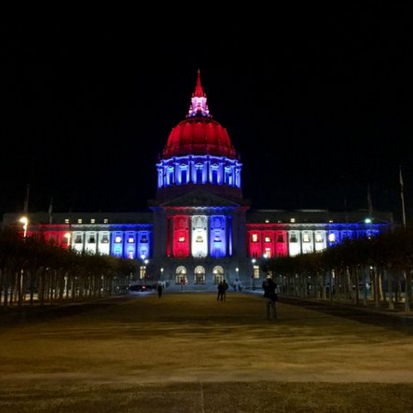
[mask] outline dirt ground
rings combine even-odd
[[[277,305],[278,320],[265,319],[265,304],[260,294],[228,293],[226,302],[216,301],[216,293],[170,293],[166,290],[161,299],[155,294],[114,298],[89,305],[79,304],[45,311],[29,310],[22,316],[0,314],[0,413],[99,412],[191,413],[236,412],[260,413],[273,412],[318,412],[413,413],[413,347],[411,330],[397,328],[391,322],[381,323],[368,312],[334,314],[280,301]]]

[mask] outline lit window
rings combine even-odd
[[[214,238],[214,242],[221,242],[221,238],[219,236],[215,236]]]
[[[95,224],[95,220],[93,217],[90,222],[92,223],[90,224]]]
[[[319,243],[323,242],[323,238],[322,234],[318,233],[316,235],[316,242]]]
[[[254,233],[253,235],[252,233],[252,242],[258,242],[258,234]]]
[[[128,241],[128,243],[134,243],[134,238],[131,236],[129,236]]]
[[[64,219],[65,224],[69,224],[70,222],[70,220],[66,218],[65,221]]]
[[[116,236],[115,239],[115,243],[121,243],[122,241],[122,240],[121,236]]]
[[[268,236],[265,237],[265,242],[267,243],[271,242],[271,238]]]
[[[178,239],[178,242],[185,242],[185,237],[184,236],[180,236]]]
[[[103,222],[103,223],[107,224],[108,223],[108,219],[104,219]]]
[[[296,219],[295,218],[291,218],[290,221],[291,223],[295,223],[296,221]]]
[[[309,243],[310,241],[310,237],[308,233],[304,233],[303,236],[303,242],[305,243]]]
[[[78,219],[77,222],[78,224],[82,224],[82,219]]]
[[[196,242],[201,243],[203,242],[203,239],[201,235],[198,235],[196,239]]]
[[[336,238],[334,233],[330,233],[328,236],[329,242],[335,242]]]

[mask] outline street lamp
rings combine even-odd
[[[253,257],[251,261],[252,263],[252,267],[251,284],[251,289],[254,290],[255,290],[255,285],[254,281],[255,273],[255,267],[256,259],[254,258]]]
[[[161,276],[161,280],[163,280],[163,276],[164,268],[160,268]]]
[[[64,236],[67,240],[67,248],[69,249],[71,245],[70,244],[71,236],[70,232],[67,232]]]
[[[140,267],[140,279],[146,280],[146,268],[149,262],[149,260],[144,257],[146,257],[145,254],[141,254],[142,265]]]
[[[21,222],[23,225],[23,238],[26,238],[27,234],[28,225],[29,221],[27,217],[23,216],[25,217],[23,217],[18,221]]]

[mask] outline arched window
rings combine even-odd
[[[178,285],[186,285],[187,281],[187,271],[185,267],[183,266],[178,266],[175,273],[175,283]]]
[[[224,278],[224,270],[222,266],[215,266],[213,269],[213,280],[214,284],[219,284]]]
[[[197,266],[194,271],[194,284],[201,284],[201,285],[205,284],[205,268],[202,266]]]

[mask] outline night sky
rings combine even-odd
[[[23,211],[26,187],[30,184],[29,211],[47,211],[52,197],[54,212],[81,211],[127,212],[146,208],[147,200],[156,197],[156,163],[172,128],[185,118],[195,86],[198,67],[212,116],[226,128],[243,165],[242,176],[244,197],[250,199],[254,208],[295,209],[368,209],[367,194],[370,187],[373,210],[390,211],[401,221],[399,165],[402,166],[406,212],[409,220],[413,215],[413,30],[408,6],[391,3],[393,7],[377,6],[372,10],[346,4],[347,10],[335,10],[320,18],[305,16],[278,15],[265,24],[255,21],[255,29],[243,19],[234,22],[205,20],[205,28],[195,34],[191,23],[180,36],[172,33],[173,23],[160,35],[131,22],[105,23],[78,22],[75,26],[60,22],[52,25],[17,23],[1,24],[3,74],[0,79],[1,124],[0,171],[0,213]]]

